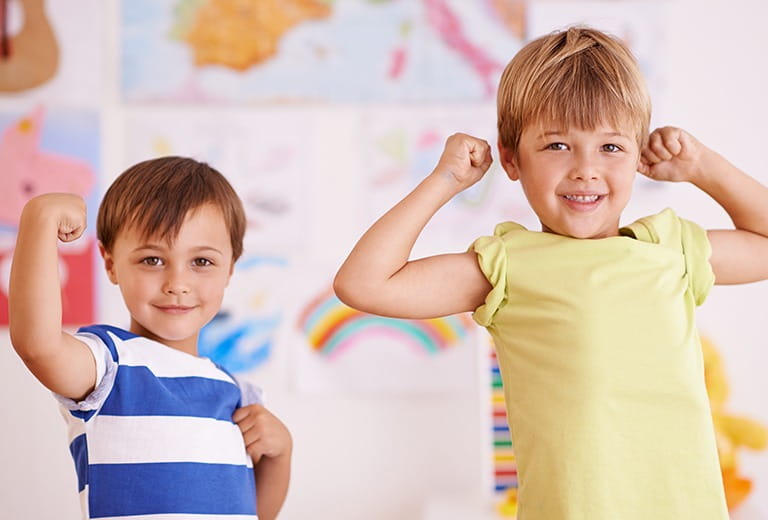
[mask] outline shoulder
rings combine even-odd
[[[503,222],[496,225],[492,234],[479,237],[472,244],[469,249],[483,256],[488,256],[500,253],[505,248],[504,244],[516,241],[525,236],[538,234],[539,233],[530,231],[520,224],[513,222]]]
[[[510,221],[506,221],[497,224],[494,229],[493,235],[495,236],[502,237],[520,232],[530,233],[530,231],[522,225],[518,223]]]
[[[672,209],[667,208],[656,214],[640,218],[634,222],[626,226],[622,227],[619,231],[621,235],[628,236],[644,242],[657,243],[661,243],[663,239],[674,233],[677,226],[678,217]]]
[[[708,239],[706,231],[699,225],[689,220],[680,217],[671,208],[667,208],[656,214],[641,218],[629,225],[621,228],[620,234],[633,237],[641,241],[669,246],[675,249],[708,249]]]
[[[622,234],[632,236],[638,240],[662,246],[664,250],[682,258],[681,263],[696,305],[702,304],[714,282],[714,273],[709,260],[713,252],[707,231],[697,224],[693,222],[680,217],[671,209],[666,209],[658,214],[643,218],[621,230]]]
[[[91,347],[95,342],[101,344],[108,349],[114,361],[118,361],[119,353],[118,345],[126,341],[140,337],[133,333],[115,326],[100,324],[95,324],[79,328],[74,336]]]

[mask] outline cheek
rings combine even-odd
[[[634,184],[637,174],[634,168],[629,168],[627,173],[621,180],[622,187],[630,192],[633,188]]]
[[[203,283],[201,288],[204,294],[206,294],[210,300],[220,301],[223,297],[229,281],[230,277],[231,276],[223,274],[219,276],[209,278]]]
[[[623,178],[614,182],[610,189],[615,196],[619,196],[622,206],[626,206],[628,204],[631,197],[634,185],[634,176]]]
[[[137,295],[134,287],[129,284],[121,284],[119,286],[124,304],[128,311],[131,315],[135,315],[138,310],[140,306],[139,302],[143,300]]]
[[[556,190],[557,183],[552,176],[540,175],[535,175],[533,176],[528,176],[524,179],[521,178],[521,185],[526,195],[529,200],[536,200],[546,198]]]
[[[128,305],[135,305],[150,297],[155,286],[151,281],[139,276],[133,276],[129,277],[119,277],[118,280],[121,291]]]

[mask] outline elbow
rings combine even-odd
[[[371,288],[369,288],[358,280],[350,279],[350,276],[346,275],[341,271],[338,272],[333,282],[333,289],[335,294],[342,303],[354,309],[364,312],[371,312],[368,308],[371,300],[371,295],[375,294]]]
[[[37,378],[40,379],[38,374],[42,374],[49,357],[47,353],[38,348],[35,343],[25,340],[20,340],[11,338],[11,343],[19,358],[27,369]]]
[[[340,270],[336,275],[333,282],[333,290],[335,294],[342,303],[351,307],[355,307],[354,303],[355,297],[354,284],[349,282],[347,278]]]
[[[34,360],[35,356],[35,350],[28,340],[26,335],[19,331],[17,327],[14,327],[12,318],[9,327],[9,337],[11,345],[21,359],[26,362],[28,360]]]
[[[33,366],[46,356],[38,347],[38,343],[23,335],[10,332],[10,342],[19,357],[24,363],[27,366]]]
[[[9,333],[10,342],[19,357],[27,367],[31,367],[35,366],[49,358],[55,350],[55,346],[58,345],[61,338],[61,331],[57,335],[41,330],[34,330],[34,326],[28,327],[19,327],[11,314]]]

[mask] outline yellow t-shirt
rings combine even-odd
[[[711,251],[705,230],[667,210],[621,229],[621,236],[588,241],[528,230],[515,223],[498,224],[494,236],[480,238],[473,244],[481,268],[494,288],[473,315],[476,321],[488,329],[496,345],[519,474],[519,519],[568,520],[703,520],[728,518],[717,456],[715,438],[703,376],[702,355],[694,317],[695,307],[703,302],[715,279],[708,260]]]

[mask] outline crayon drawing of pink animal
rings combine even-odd
[[[33,112],[8,126],[0,136],[0,225],[17,226],[22,208],[29,199],[39,194],[49,192],[70,192],[86,196],[95,184],[95,172],[86,162],[59,154],[45,151],[40,148],[40,141],[44,117],[44,108],[38,107]]]

